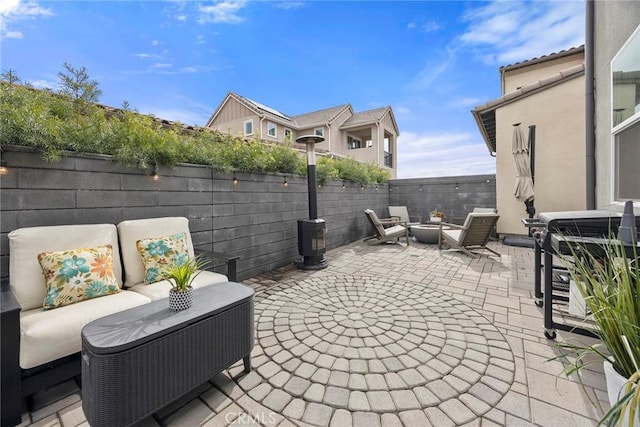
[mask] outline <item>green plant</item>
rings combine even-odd
[[[306,175],[306,164],[302,153],[290,147],[290,137],[285,144],[269,144],[256,138],[246,142],[243,138],[205,128],[184,128],[179,122],[169,123],[137,112],[125,101],[121,109],[113,109],[95,104],[101,93],[96,80],[91,80],[85,67],[76,68],[65,63],[63,72],[59,73],[61,88],[59,93],[16,84],[21,82],[14,70],[3,72],[0,77],[0,146],[15,145],[32,147],[40,151],[46,161],[59,161],[66,151],[112,155],[119,163],[144,169],[156,166],[175,166],[178,162],[210,165],[219,171],[235,171],[267,173],[271,172],[302,175]],[[388,182],[390,172],[374,165],[361,163],[351,159],[320,156],[317,167],[317,179],[320,184],[333,180],[351,181],[363,185]]]
[[[432,217],[438,217],[442,219],[444,219],[446,218],[446,214],[443,212],[436,209],[429,211],[429,216]]]
[[[177,262],[164,268],[163,271],[164,276],[172,283],[172,288],[178,292],[187,290],[190,286],[191,281],[209,264],[204,257],[196,256],[191,258],[187,258],[184,262],[180,263]]]
[[[608,360],[619,374],[628,380],[618,401],[601,419],[600,424],[607,423],[621,424],[628,407],[630,427],[635,419],[640,402],[640,261],[634,247],[633,257],[628,258],[624,252],[624,247],[611,237],[612,244],[605,245],[595,254],[580,244],[571,245],[572,257],[561,257],[563,263],[568,269],[572,278],[577,284],[591,314],[600,343],[588,345],[565,343],[557,344],[562,348],[570,350],[577,355],[565,370],[566,376],[576,373],[598,360]]]

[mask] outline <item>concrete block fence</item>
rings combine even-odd
[[[447,221],[457,224],[463,224],[467,214],[477,207],[496,208],[496,179],[495,174],[481,175],[427,178],[398,179],[390,182],[389,205],[406,205],[411,216],[421,216],[423,221],[428,221],[429,211],[436,209],[443,212],[447,215]]]
[[[276,174],[221,173],[207,166],[179,165],[174,168],[159,168],[159,180],[153,180],[145,171],[115,163],[109,155],[70,154],[53,163],[43,161],[39,153],[20,147],[3,147],[2,157],[8,171],[0,177],[0,278],[8,278],[9,252],[7,234],[16,228],[49,225],[99,223],[117,223],[124,220],[168,216],[184,216],[189,218],[194,246],[239,256],[238,279],[242,280],[293,262],[299,258],[297,247],[297,219],[308,218],[307,186],[306,178]],[[427,210],[436,207],[456,218],[476,206],[495,206],[495,176],[481,176],[485,181],[480,192],[470,188],[482,179],[475,177],[396,180],[384,185],[361,187],[354,183],[331,182],[318,189],[318,215],[327,222],[327,249],[342,246],[371,234],[371,227],[362,211],[367,208],[375,209],[379,216],[387,216],[387,205],[407,205],[410,211],[424,215]],[[449,179],[469,188],[463,191],[452,191]]]

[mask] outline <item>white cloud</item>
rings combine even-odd
[[[55,14],[49,9],[41,6],[35,1],[28,1],[24,2],[20,0],[0,0],[0,39],[9,38],[23,38],[23,32],[9,29],[10,24],[27,19],[35,19],[39,17],[49,17]]]
[[[446,105],[451,108],[456,108],[473,107],[481,103],[481,99],[474,97],[466,97],[462,96],[453,100]]]
[[[152,64],[152,68],[168,68],[172,67],[173,64],[169,63],[157,63],[153,65]]]
[[[35,88],[42,89],[50,89],[54,91],[57,91],[60,87],[60,85],[58,81],[38,80],[26,82]]]
[[[428,60],[426,64],[423,68],[413,80],[410,85],[411,88],[419,91],[427,89],[436,79],[455,64],[456,56],[456,51],[448,46],[446,46],[444,51],[437,53],[439,57],[434,59]]]
[[[411,132],[407,131],[402,133],[398,139],[398,178],[450,176],[485,174],[495,173],[495,158],[491,157],[486,146],[479,135],[475,135],[468,132],[448,132],[433,134]]]
[[[134,53],[133,55],[141,59],[153,59],[157,60],[161,59],[161,56],[157,54],[151,53],[146,53],[142,52],[144,53]]]
[[[200,14],[198,22],[203,23],[210,23],[208,22],[218,23],[237,24],[242,22],[246,19],[237,13],[244,8],[246,4],[246,0],[236,0],[238,1],[225,0],[210,6],[199,6],[198,10]]]
[[[279,2],[276,2],[275,5],[276,8],[287,10],[293,9],[297,9],[305,6],[305,2],[299,1],[283,1]]]
[[[468,23],[468,28],[459,38],[460,43],[474,49],[477,56],[486,63],[494,65],[504,65],[537,57],[584,44],[584,1],[507,1],[495,0],[490,3],[467,10],[462,19]]]
[[[22,32],[18,31],[8,31],[4,34],[3,38],[7,38],[22,39],[24,36]]]
[[[161,43],[161,42],[157,40],[153,40],[151,43],[151,46],[155,46],[153,47],[160,45]]]

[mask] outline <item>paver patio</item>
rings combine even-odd
[[[320,426],[438,426],[457,425],[488,426],[593,426],[608,406],[604,378],[600,365],[582,375],[586,394],[577,379],[562,376],[563,362],[547,360],[559,354],[557,346],[543,336],[542,310],[533,304],[533,250],[491,242],[490,246],[502,254],[502,258],[483,256],[473,259],[455,251],[438,251],[436,246],[413,242],[410,247],[394,244],[371,247],[359,242],[327,252],[328,269],[312,272],[286,267],[245,281],[256,289],[256,346],[253,353],[253,372],[243,376],[240,362],[194,392],[141,422],[141,426],[309,425]],[[77,386],[71,381],[35,396],[35,412],[23,415],[24,425],[69,426],[86,425]],[[589,342],[587,338],[558,330],[558,340]]]

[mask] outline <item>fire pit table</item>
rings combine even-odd
[[[438,240],[440,225],[434,224],[422,224],[420,225],[414,225],[410,226],[410,230],[412,234],[418,242],[429,244],[437,244]]]

